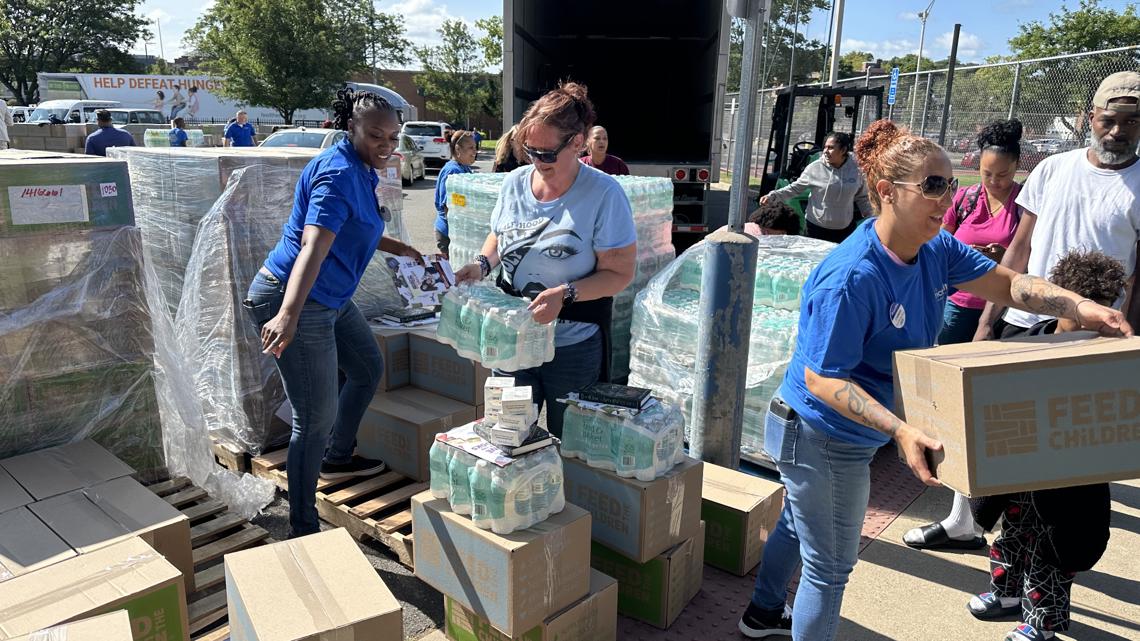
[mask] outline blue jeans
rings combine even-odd
[[[559,398],[565,398],[566,394],[599,380],[603,359],[602,349],[603,345],[602,335],[600,331],[581,342],[557,348],[554,359],[537,367],[514,372],[495,371],[496,376],[514,376],[516,386],[531,386],[534,400],[539,404],[540,411],[544,404],[547,409],[547,430],[561,439],[565,405],[555,401]]]
[[[367,321],[352,301],[335,310],[309,299],[302,309],[293,343],[287,346],[275,362],[293,410],[292,431],[287,457],[288,491],[290,502],[290,524],[292,536],[302,536],[320,531],[315,501],[316,487],[322,460],[332,464],[342,464],[351,461],[359,424],[379,384],[383,372],[382,357]],[[249,289],[248,298],[253,307],[248,310],[253,321],[259,328],[278,314],[284,297],[285,283],[259,272]],[[345,374],[345,384],[338,390],[338,370]]]
[[[852,444],[836,439],[798,419],[786,421],[768,412],[765,425],[764,449],[776,462],[787,491],[781,518],[765,545],[752,599],[758,607],[773,610],[785,607],[788,583],[802,559],[803,567],[793,611],[792,635],[796,641],[830,641],[835,638],[845,586],[857,560],[861,531],[868,503],[870,487],[869,464],[877,448]]]
[[[944,323],[938,341],[938,345],[972,342],[983,310],[961,307],[948,300],[945,307],[944,316]]]

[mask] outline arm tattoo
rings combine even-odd
[[[1029,311],[1062,318],[1072,317],[1073,302],[1066,295],[1066,290],[1035,276],[1020,274],[1012,280],[1011,293],[1013,300]]]
[[[864,395],[853,381],[846,380],[843,385],[834,395],[834,400],[840,403],[846,403],[848,410],[863,424],[894,438],[902,424],[901,420],[876,401]]]

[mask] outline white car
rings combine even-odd
[[[29,123],[48,123],[53,116],[64,123],[84,123],[95,120],[95,112],[101,109],[108,109],[121,107],[121,103],[114,101],[90,100],[50,100],[39,103],[25,121]]]
[[[415,181],[426,177],[426,166],[424,156],[418,147],[409,136],[401,134],[399,144],[393,155],[399,158],[401,166],[401,177],[403,185],[411,186]]]
[[[9,107],[9,110],[15,123],[23,123],[28,122],[31,114],[34,110],[36,106],[21,106]]]
[[[337,144],[347,136],[347,131],[332,129],[298,127],[296,128],[282,129],[273,133],[260,143],[260,147],[303,147],[324,149]]]
[[[450,147],[444,133],[451,127],[446,123],[427,121],[411,121],[404,124],[401,133],[408,136],[420,149],[423,155],[425,164],[435,167],[441,167],[451,158]]]

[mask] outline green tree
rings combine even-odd
[[[503,64],[503,23],[502,16],[492,16],[477,20],[475,24],[477,28],[483,31],[484,35],[477,41],[484,52],[484,59],[488,67],[496,67]]]
[[[372,0],[349,0],[341,10],[333,12],[332,16],[349,52],[359,52],[360,59],[367,68],[371,69],[374,83],[379,84],[381,75],[380,70],[399,65],[406,65],[412,60],[410,55],[412,44],[406,37],[406,29],[403,16],[377,11]]]
[[[810,23],[812,11],[830,9],[831,3],[827,0],[772,0],[770,12],[771,20],[761,24],[759,28],[765,30],[764,46],[761,75],[768,87],[787,84],[792,58],[793,40],[795,44],[793,83],[797,84],[808,81],[812,74],[822,71],[827,46],[818,40],[804,40],[804,26]],[[739,91],[744,39],[744,22],[734,18],[730,35],[729,66],[726,85],[728,91]],[[796,25],[800,26],[797,34]]]
[[[918,58],[917,54],[910,53],[903,56],[897,56],[892,58],[883,65],[888,69],[898,67],[901,73],[912,73],[916,71]],[[922,71],[949,68],[948,59],[938,62],[924,56],[922,56]]]
[[[39,89],[36,77],[37,72],[80,71],[133,71],[137,65],[127,54],[127,49],[146,34],[146,20],[135,15],[141,0],[76,0],[60,3],[43,0],[3,0],[0,4],[0,81],[22,105],[39,100]]]
[[[873,62],[876,58],[873,53],[858,51],[853,51],[841,55],[839,62],[839,77],[844,78],[853,76],[863,72],[863,64],[866,62]]]
[[[217,0],[185,36],[185,43],[204,61],[202,68],[226,78],[220,94],[246,104],[272,107],[290,125],[297,109],[327,108],[336,89],[345,82],[351,72],[363,68],[365,52],[362,45],[368,25],[353,18],[359,16],[357,7],[327,0]]]
[[[1083,141],[1087,130],[1086,114],[1099,82],[1112,72],[1140,67],[1140,53],[1133,50],[1113,54],[1059,59],[1021,65],[1019,103],[1025,105],[1035,105],[1032,111],[1042,114],[1028,119],[1026,126],[1041,132],[1058,121],[1072,132],[1075,139]],[[1021,25],[1018,34],[1008,41],[1014,59],[1030,59],[1128,46],[1140,43],[1140,18],[1135,4],[1128,5],[1121,12],[1101,7],[1097,0],[1081,0],[1079,8],[1073,10],[1063,4],[1058,12],[1050,13],[1048,23],[1036,21]]]
[[[424,90],[428,107],[444,113],[447,118],[468,124],[471,117],[477,113],[486,101],[487,89],[482,71],[485,61],[485,52],[466,24],[460,20],[446,20],[438,30],[443,42],[437,46],[421,46],[414,49],[424,71],[416,75],[416,82]]]

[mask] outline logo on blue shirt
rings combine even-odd
[[[890,318],[892,325],[898,329],[902,329],[906,323],[906,312],[904,307],[898,303],[892,303],[889,309]]]

